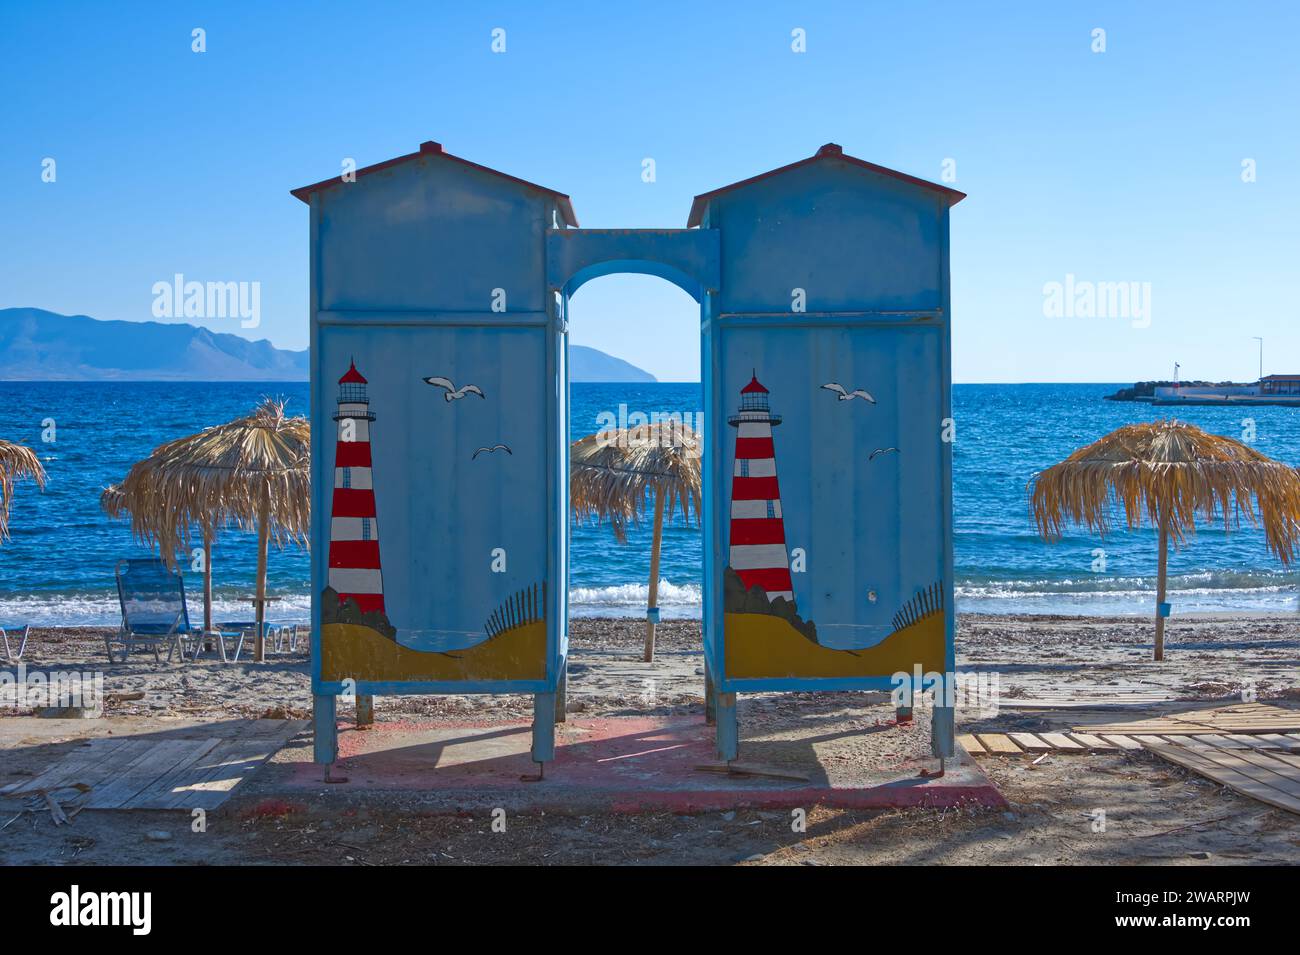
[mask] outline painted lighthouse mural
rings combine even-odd
[[[866,613],[854,610],[853,616],[831,610],[821,636],[812,615],[838,606],[827,600],[833,590],[844,587],[845,564],[816,564],[823,549],[837,556],[821,560],[843,561],[842,550],[814,533],[818,507],[835,513],[834,536],[845,532],[845,521],[854,525],[848,534],[869,536],[878,532],[874,524],[854,522],[855,498],[869,477],[834,482],[816,494],[808,493],[807,461],[788,461],[793,497],[783,501],[773,431],[784,419],[772,409],[770,389],[759,380],[756,367],[740,391],[739,409],[726,420],[736,431],[732,469],[728,557],[723,573],[724,656],[728,677],[746,679],[806,677],[874,677],[911,669],[919,660],[929,669],[943,666],[945,639],[943,588],[939,582],[925,583],[897,609],[883,635],[874,641],[846,644],[845,633],[869,634],[857,624]],[[877,404],[872,393],[831,382],[810,388],[817,400],[794,401],[798,410],[787,424],[796,447],[805,446],[811,416],[837,415],[837,429],[881,434],[869,411]],[[891,444],[873,449],[862,462],[863,469],[895,466],[902,452]],[[803,558],[792,567],[786,524],[793,528]],[[852,597],[874,605],[879,597],[865,581]],[[799,591],[805,607],[796,599],[795,570],[802,576]]]
[[[462,398],[470,395],[477,408],[490,407],[497,391],[442,375],[393,376],[368,381],[351,357],[338,381],[335,445],[324,586],[320,598],[322,680],[413,681],[540,680],[546,678],[548,635],[546,622],[547,578],[529,580],[490,571],[482,575],[494,585],[483,589],[492,602],[469,608],[468,614],[482,613],[482,627],[462,624],[464,619],[431,612],[410,590],[444,586],[456,571],[460,542],[446,540],[426,548],[417,529],[433,507],[458,506],[466,498],[465,481],[476,489],[499,487],[503,494],[510,492],[510,472],[520,460],[520,441],[501,442],[495,415],[475,418]],[[420,467],[418,482],[382,467],[382,462],[410,457],[412,440],[422,450],[453,447],[454,462],[440,455],[441,468]],[[373,407],[399,417],[417,408],[420,426],[411,429],[409,416],[372,443]],[[385,502],[390,560],[396,557],[397,571],[390,570],[387,595],[382,567],[377,502]],[[474,549],[487,554],[491,545],[502,547],[500,563],[505,570],[504,538],[495,528],[492,537],[475,542]],[[420,547],[421,571],[411,574],[412,546]],[[452,436],[434,438],[436,424]],[[473,527],[474,515],[464,515],[463,526]],[[489,489],[486,499],[494,510],[496,504]],[[358,353],[365,364],[367,348]]]
[[[729,565],[746,588],[760,587],[770,601],[779,598],[794,602],[772,431],[783,419],[771,411],[768,390],[758,381],[755,370],[750,382],[741,390],[741,404],[738,412],[728,418],[728,424],[737,429],[733,475],[729,551]]]
[[[369,409],[367,381],[351,362],[347,371],[339,380],[339,391],[334,421],[338,422],[328,557],[328,586],[336,593],[339,606],[351,600],[362,614],[385,613],[369,427],[376,417]]]

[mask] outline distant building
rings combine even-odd
[[[1242,383],[1159,386],[1155,387],[1152,403],[1158,405],[1193,404],[1201,405],[1220,404],[1262,405],[1267,404],[1300,405],[1300,374],[1276,374],[1266,376],[1253,383]]]
[[[1273,374],[1261,378],[1258,383],[1260,396],[1300,396],[1300,374]]]

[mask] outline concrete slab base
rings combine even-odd
[[[282,762],[257,788],[266,796],[273,790],[288,799],[343,797],[351,801],[382,792],[435,811],[508,805],[528,809],[692,812],[718,809],[807,807],[816,804],[847,808],[1007,806],[1005,799],[967,756],[948,761],[944,777],[921,777],[921,771],[937,769],[937,761],[900,759],[865,762],[826,752],[824,736],[744,742],[739,765],[746,773],[721,772],[715,757],[713,731],[699,716],[571,718],[557,728],[557,754],[540,781],[523,781],[537,772],[529,754],[531,738],[528,724],[380,722],[360,733],[340,723],[339,759],[331,774],[348,782],[323,786],[321,766],[302,761]]]

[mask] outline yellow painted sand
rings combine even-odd
[[[748,613],[726,613],[724,617],[725,635],[725,660],[727,675],[732,678],[833,677],[887,677],[899,671],[911,672],[917,663],[926,671],[943,672],[945,660],[945,619],[942,613],[932,614],[892,634],[876,646],[851,652],[818,646],[799,633],[784,619],[772,615]]]
[[[546,625],[543,620],[508,629],[470,648],[444,654],[411,650],[367,627],[354,624],[327,624],[322,627],[322,679],[332,681],[350,678],[361,681],[400,680],[478,680],[543,679],[545,675],[546,649]]]

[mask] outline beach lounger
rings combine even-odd
[[[296,652],[298,640],[298,625],[264,622],[265,648],[267,653],[282,653],[287,642],[289,652]],[[217,625],[227,631],[238,631],[249,638],[255,638],[257,625],[255,621],[223,621]]]
[[[17,635],[18,626],[14,625],[6,628],[0,626],[0,638],[3,642],[5,657],[8,662],[17,662],[21,660],[26,647],[30,631],[30,624],[24,624],[22,628],[21,639]],[[14,631],[14,639],[19,639],[18,649],[16,654],[12,653],[10,631]]]
[[[243,633],[196,629],[190,625],[182,575],[170,569],[158,558],[119,560],[115,570],[123,623],[116,636],[106,635],[105,640],[110,662],[124,662],[132,653],[142,648],[152,649],[156,660],[160,659],[160,648],[166,644],[168,663],[177,652],[184,660],[188,644],[193,645],[192,656],[195,660],[209,640],[219,646],[221,659],[227,662],[226,639],[238,639],[234,657],[236,661],[243,644]],[[114,644],[120,646],[120,660],[115,655]]]

